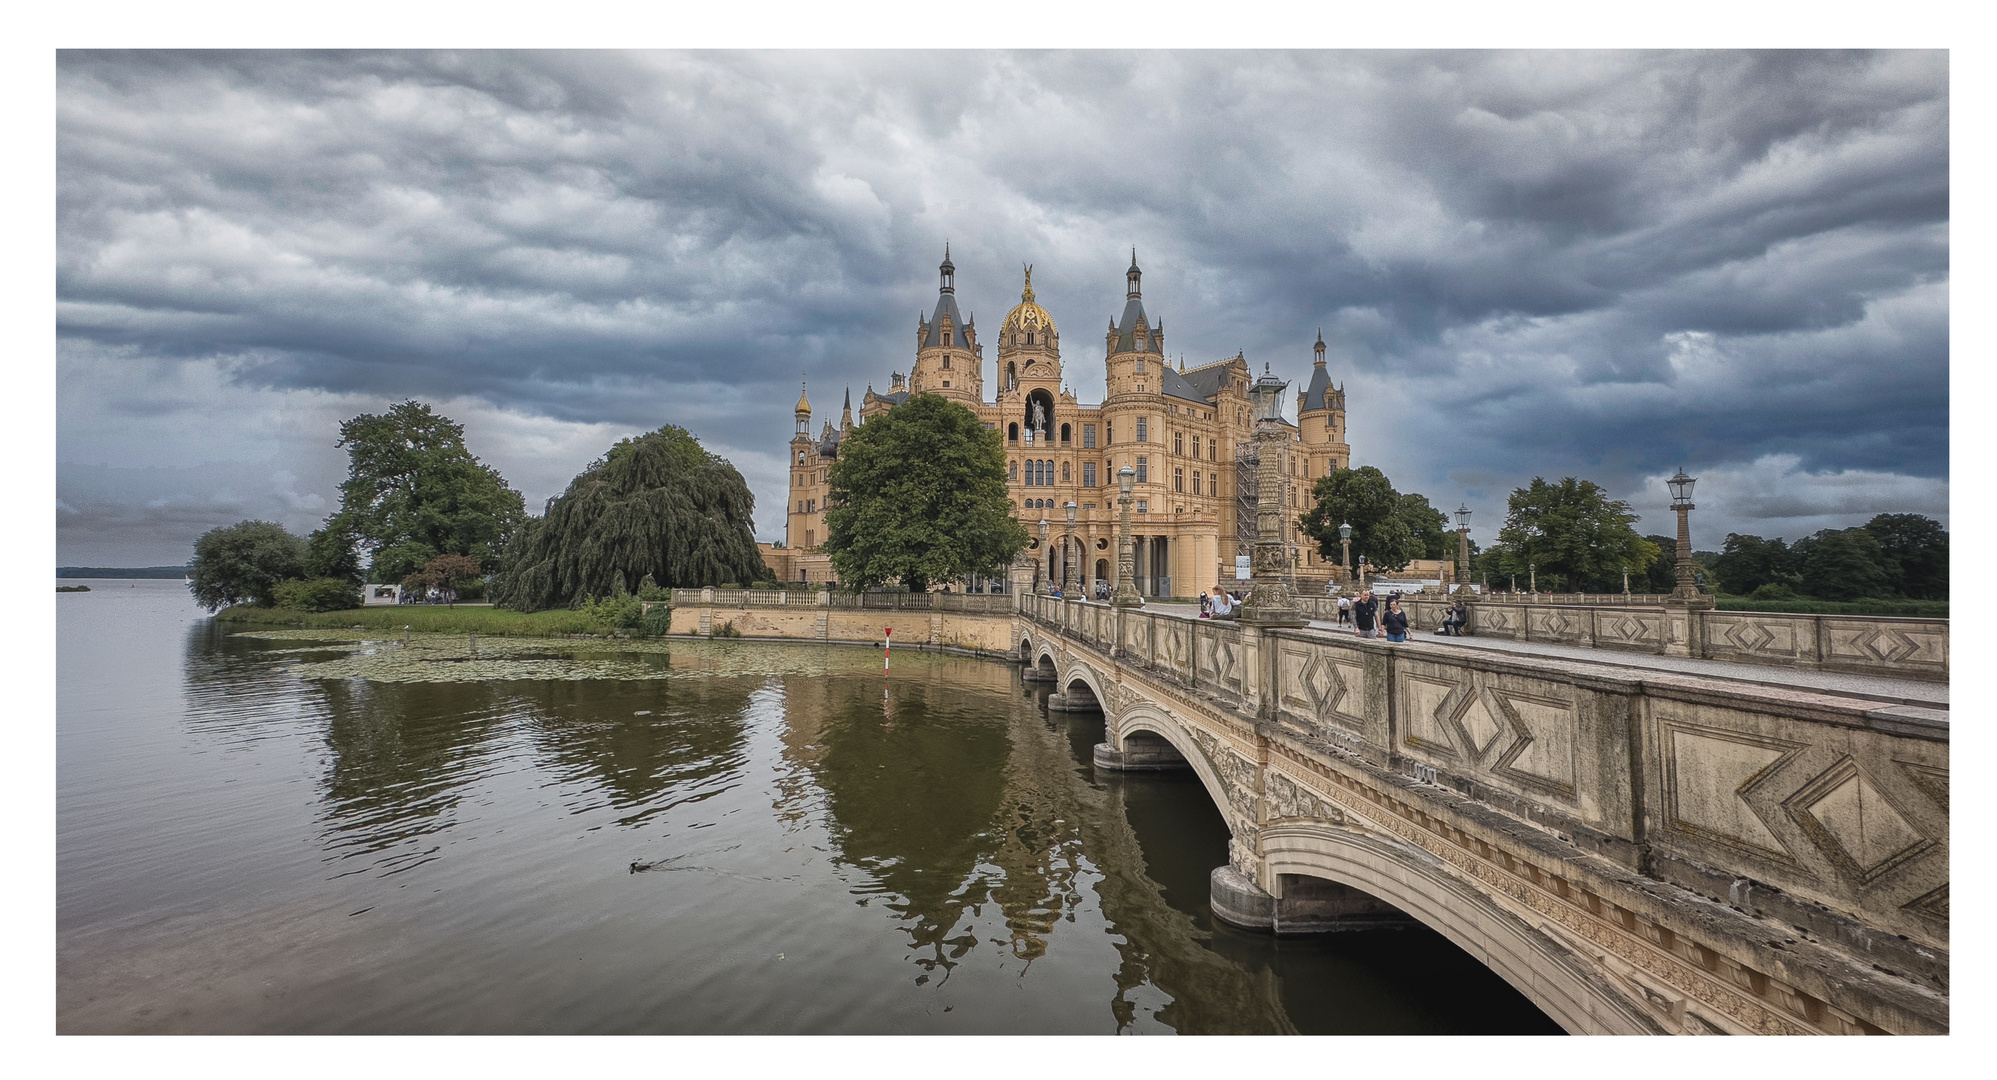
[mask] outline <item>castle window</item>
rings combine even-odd
[[[1201,439],[1199,435],[1194,435],[1192,441],[1193,450],[1191,455],[1196,458],[1201,457]]]
[[[1148,417],[1138,417],[1136,423],[1136,441],[1141,442],[1139,443],[1148,441]]]
[[[943,388],[950,388],[952,385],[951,380],[945,379],[942,383]]]
[[[1086,449],[1096,448],[1096,424],[1082,424],[1082,446]]]
[[[1146,374],[1145,361],[1140,357],[1135,362],[1134,374],[1141,375]]]
[[[1202,491],[1201,471],[1195,470],[1192,475],[1192,490],[1194,494],[1198,494]]]
[[[1136,501],[1136,512],[1139,514],[1146,514],[1148,511],[1148,500],[1140,499]]]
[[[1060,439],[1061,443],[1066,444],[1071,442],[1071,426],[1065,422],[1060,429]]]
[[[1218,439],[1210,440],[1209,447],[1209,460],[1217,460]]]
[[[943,344],[947,346],[954,345],[954,331],[946,328],[943,333]]]
[[[1082,471],[1082,487],[1097,487],[1096,462],[1083,462]]]
[[[1018,479],[1018,463],[1016,460],[1008,463],[1008,482],[1016,482]]]
[[[1013,442],[1017,442],[1019,438],[1019,425],[1011,422],[1008,426],[1007,440]]]
[[[1135,471],[1135,482],[1140,483],[1144,483],[1148,482],[1148,470],[1147,457],[1143,456],[1139,456],[1136,460]]]
[[[1113,422],[1106,422],[1104,428],[1105,445],[1110,445],[1114,443],[1113,430]]]
[[[1034,336],[1033,332],[1029,331],[1026,334],[1026,344],[1030,346],[1034,344]]]
[[[1218,472],[1210,474],[1208,482],[1209,486],[1209,496],[1218,496]]]
[[[1061,480],[1064,484],[1072,482],[1071,469],[1071,463],[1064,461],[1061,467]]]
[[[1173,478],[1174,490],[1180,492],[1184,492],[1184,470],[1181,468],[1175,468]]]
[[[809,548],[815,545],[815,530],[807,529],[805,532],[805,547]]]
[[[1184,441],[1182,433],[1175,431],[1173,434],[1173,451],[1175,455],[1183,455],[1184,451]]]

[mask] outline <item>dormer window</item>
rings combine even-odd
[[[946,328],[943,332],[943,344],[947,346],[954,345],[954,330]]]

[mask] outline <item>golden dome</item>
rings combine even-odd
[[[1031,284],[1031,266],[1026,266],[1025,271],[1025,282],[1020,303],[1007,315],[1001,328],[1001,336],[1017,332],[1032,332],[1045,335],[1057,333],[1054,322],[1049,314],[1034,301],[1034,291]]]
[[[811,407],[805,394],[801,382],[801,391],[800,398],[793,412],[802,413],[810,413]]]

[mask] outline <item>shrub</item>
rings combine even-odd
[[[360,586],[341,578],[320,578],[305,580],[290,580],[279,583],[272,589],[275,606],[298,611],[319,612],[343,610],[362,607]]]
[[[670,632],[671,609],[669,605],[656,604],[644,613],[642,621],[642,629],[647,636],[664,636]]]
[[[1756,588],[1748,595],[1750,599],[1763,601],[1799,599],[1799,595],[1794,589],[1783,583],[1771,582],[1763,584]]]

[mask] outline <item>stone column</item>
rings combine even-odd
[[[1118,608],[1142,608],[1144,601],[1135,586],[1135,573],[1133,543],[1130,532],[1132,508],[1134,497],[1129,494],[1119,494],[1118,501],[1120,516],[1117,578],[1111,603]],[[1119,625],[1119,642],[1121,630]]]
[[[1258,451],[1256,506],[1256,535],[1251,556],[1252,590],[1242,606],[1240,621],[1265,627],[1303,626],[1308,623],[1289,584],[1289,569],[1283,538],[1284,507],[1281,469],[1286,432],[1279,424],[1267,420],[1258,421],[1254,436]]]

